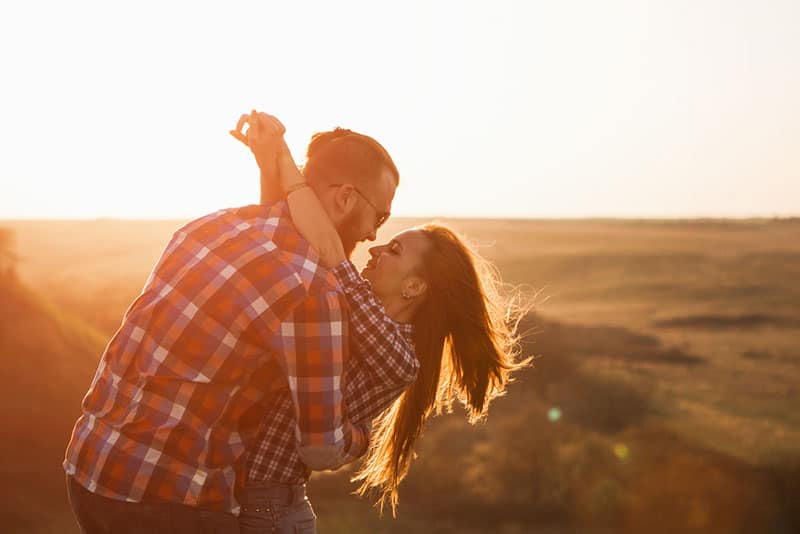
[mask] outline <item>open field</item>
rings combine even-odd
[[[800,527],[796,506],[800,491],[800,244],[800,220],[617,221],[613,220],[558,221],[445,220],[464,233],[499,269],[505,281],[521,287],[538,305],[527,322],[526,352],[539,355],[535,367],[520,374],[507,397],[497,400],[487,421],[469,429],[460,412],[431,422],[420,447],[420,455],[401,491],[400,517],[380,519],[367,503],[348,496],[346,474],[318,475],[310,488],[322,532],[530,532],[614,532],[791,532]],[[16,279],[4,282],[0,352],[3,368],[28,389],[25,403],[7,392],[5,399],[21,407],[14,422],[17,439],[4,441],[8,459],[23,442],[47,455],[47,495],[58,512],[20,531],[62,531],[66,508],[54,476],[80,399],[102,350],[179,221],[101,221],[3,221],[0,226],[14,230],[18,260]],[[28,489],[3,502],[17,504],[1,512],[19,523],[38,488],[30,479],[44,461],[33,452],[1,467]],[[50,431],[35,432],[36,425],[24,419],[27,402],[38,417],[59,418]],[[63,382],[63,394],[47,388],[36,389],[38,373]],[[378,241],[419,221],[398,219],[386,225]],[[48,358],[57,361],[58,375],[47,375]],[[70,406],[57,406],[48,416],[48,404],[62,400]],[[362,265],[367,253],[359,248],[354,261]]]

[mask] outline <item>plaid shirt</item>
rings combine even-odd
[[[318,267],[316,254],[290,223],[285,202],[272,205],[223,210],[191,222],[175,233],[140,294],[126,313],[122,325],[109,344],[83,403],[83,414],[76,423],[64,463],[64,470],[90,491],[114,499],[137,502],[175,502],[202,508],[237,511],[234,487],[244,485],[245,449],[254,447],[257,427],[266,410],[273,413],[285,392],[289,390],[296,422],[289,447],[320,465],[349,462],[366,451],[367,426],[350,423],[342,397],[342,374],[348,354],[349,320],[347,303],[332,272]]]
[[[346,297],[350,312],[350,357],[345,364],[344,381],[345,402],[348,419],[357,424],[369,427],[373,418],[386,408],[415,380],[419,364],[413,349],[413,326],[392,321],[374,295],[368,282],[359,275],[352,263],[345,261],[333,270]],[[286,390],[274,398],[274,403],[262,420],[257,447],[250,453],[248,475],[250,481],[272,481],[286,483],[301,483],[307,481],[311,471],[293,446],[294,441],[292,432],[295,427],[295,414],[290,391]]]

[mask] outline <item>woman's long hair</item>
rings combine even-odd
[[[429,240],[431,246],[424,256],[421,274],[427,283],[426,295],[414,318],[416,355],[421,363],[417,379],[395,402],[374,421],[370,446],[364,463],[352,480],[362,482],[357,492],[362,495],[376,489],[380,494],[377,503],[381,511],[390,502],[394,516],[398,500],[398,486],[407,473],[414,454],[414,445],[421,433],[425,421],[433,413],[451,412],[454,399],[460,400],[468,410],[470,424],[474,423],[486,415],[491,399],[503,394],[512,372],[529,364],[531,358],[519,360],[519,345],[516,330],[523,310],[510,299],[501,295],[499,279],[494,268],[470,249],[456,233],[443,225],[429,224],[420,228]]]

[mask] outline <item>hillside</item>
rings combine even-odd
[[[409,477],[402,487],[399,519],[380,519],[367,502],[353,498],[346,473],[316,475],[310,489],[322,532],[354,534],[372,532],[528,532],[534,527],[550,534],[630,532],[800,532],[796,503],[800,497],[800,413],[796,409],[800,380],[800,293],[796,282],[800,277],[800,221],[482,221],[449,220],[497,264],[505,280],[537,292],[537,315],[529,317],[526,352],[538,355],[535,367],[521,372],[506,397],[496,400],[487,421],[470,428],[461,412],[436,418],[427,428]],[[66,438],[105,341],[110,338],[178,221],[24,221],[9,224],[17,234],[19,282],[7,283],[0,295],[0,355],[5,375],[13,377],[4,393],[13,435],[31,439],[5,439],[3,472],[15,475],[20,490],[9,493],[1,513],[18,521],[44,499],[54,512],[38,521],[40,531],[71,531],[59,465]],[[419,221],[395,220],[380,232],[379,241]],[[363,263],[365,248],[357,250],[356,264]],[[37,531],[32,523],[20,531]]]
[[[759,468],[681,436],[668,428],[653,393],[653,383],[599,375],[584,365],[586,360],[609,357],[630,367],[645,364],[656,370],[689,372],[704,361],[653,339],[619,329],[592,330],[531,315],[523,328],[536,333],[528,337],[524,352],[538,354],[535,366],[520,373],[506,396],[495,401],[487,420],[470,427],[462,410],[430,420],[418,450],[419,455],[401,489],[399,519],[381,522],[367,504],[345,496],[354,489],[344,473],[315,475],[310,492],[320,518],[321,531],[341,533],[396,532],[440,532],[529,532],[535,530],[557,534],[578,530],[584,533],[668,533],[693,531],[706,533],[787,532],[800,524],[793,503],[800,494],[793,481],[800,467],[796,457],[791,472],[784,463],[777,468]]]
[[[522,532],[526,525],[551,524],[557,533],[568,525],[582,525],[587,532],[602,532],[605,527],[630,531],[668,532],[689,527],[702,527],[704,532],[729,532],[746,524],[765,524],[768,518],[786,515],[776,503],[776,482],[769,475],[735,459],[685,441],[659,424],[647,384],[615,380],[582,372],[581,360],[607,354],[628,362],[687,369],[703,364],[701,359],[620,330],[592,331],[531,315],[522,328],[535,333],[527,338],[525,352],[539,354],[535,367],[521,372],[506,398],[497,399],[487,421],[470,428],[459,408],[454,414],[438,417],[429,424],[410,476],[402,488],[400,519],[379,519],[365,501],[352,499],[346,473],[316,475],[310,489],[325,532],[426,531],[425,525],[439,524],[444,531],[488,532],[502,525],[510,532]],[[3,522],[20,532],[68,531],[72,525],[63,490],[63,475],[59,465],[67,437],[105,340],[92,329],[52,307],[44,299],[12,279],[0,284],[0,352],[4,376],[14,377],[3,392],[5,406],[16,406],[7,419],[8,435],[19,438],[3,441],[2,469],[13,490],[4,490]],[[44,518],[35,512],[42,497],[50,504]],[[694,477],[699,468],[709,475],[701,484]],[[650,524],[653,513],[663,516],[660,527]]]
[[[9,276],[0,280],[0,374],[6,378],[0,393],[0,401],[5,408],[3,431],[4,439],[0,440],[0,470],[4,483],[0,494],[3,504],[0,508],[0,522],[6,526],[15,526],[9,532],[53,531],[52,524],[62,528],[69,513],[65,499],[64,476],[60,465],[73,423],[79,414],[81,399],[85,393],[105,344],[104,338],[91,328],[50,305],[46,300]]]

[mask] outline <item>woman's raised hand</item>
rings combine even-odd
[[[283,197],[286,191],[304,180],[284,140],[285,126],[275,117],[263,112],[252,110],[250,114],[244,114],[240,117],[235,130],[229,131],[232,136],[250,148],[254,155],[261,171],[262,187],[262,199],[268,198],[273,201]]]
[[[250,114],[243,114],[238,121],[235,129],[230,131],[231,135],[251,149],[262,172],[277,172],[278,156],[278,150],[285,128],[278,119],[270,115],[252,110]]]

